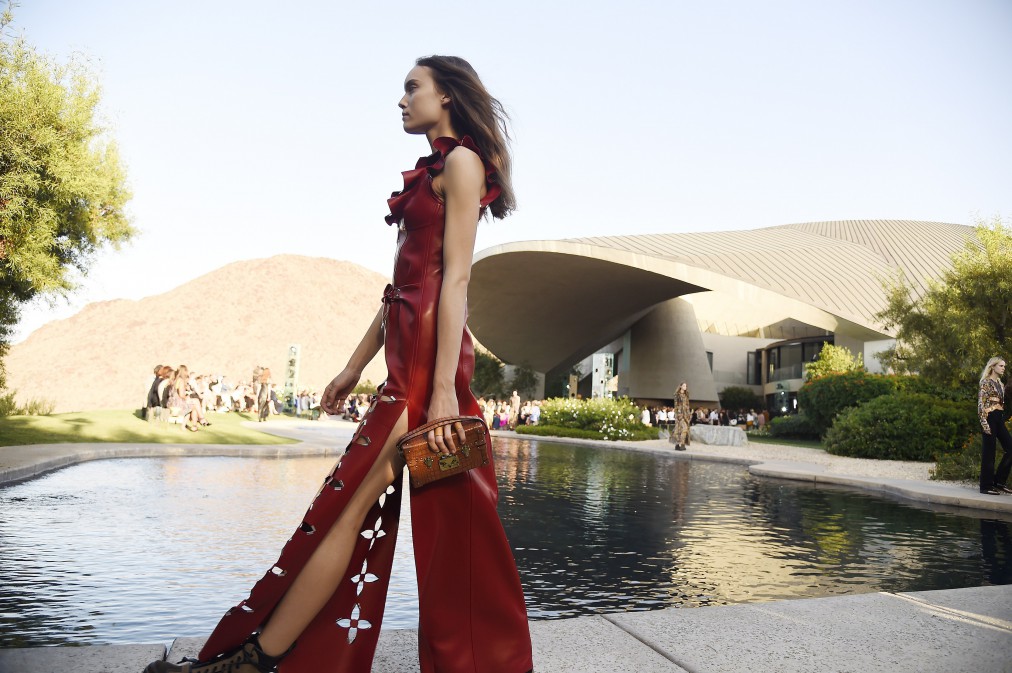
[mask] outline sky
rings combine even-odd
[[[597,236],[752,229],[796,222],[853,219],[911,219],[971,224],[978,218],[1012,214],[1012,0],[753,0],[581,2],[384,2],[221,0],[158,2],[130,0],[21,0],[11,29],[58,62],[76,53],[89,62],[103,88],[101,118],[121,151],[133,197],[128,209],[138,235],[119,250],[102,250],[73,296],[25,306],[14,342],[51,320],[68,317],[90,302],[156,295],[234,261],[291,253],[347,260],[389,276],[396,233],[384,223],[387,196],[401,187],[400,173],[430,151],[424,137],[404,134],[397,105],[405,76],[418,56],[449,53],[467,58],[511,116],[518,211],[503,221],[482,221],[475,250],[515,241]]]

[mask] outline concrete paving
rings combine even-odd
[[[877,593],[777,602],[611,614],[530,623],[538,673],[990,673],[1012,673],[1012,585],[910,593]],[[108,673],[124,671],[139,673],[148,662],[166,655],[162,644],[0,650],[0,673]],[[416,633],[410,629],[382,632],[371,673],[418,673]],[[175,640],[166,658],[174,663],[184,656],[194,656],[203,643],[203,638],[182,638]]]

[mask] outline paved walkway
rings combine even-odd
[[[741,605],[620,613],[570,619],[531,622],[536,673],[958,673],[1012,673],[1012,585],[910,593],[881,593]],[[165,657],[174,662],[199,651],[203,638],[180,638],[173,643],[168,653],[162,644],[0,650],[0,673],[139,673],[149,661]],[[382,632],[372,673],[417,673],[417,633],[408,629]]]

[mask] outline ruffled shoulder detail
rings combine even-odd
[[[430,155],[419,159],[416,163],[415,169],[402,172],[404,186],[401,191],[393,193],[388,201],[390,212],[385,219],[390,226],[401,221],[409,194],[424,175],[435,176],[444,169],[446,156],[458,146],[462,146],[476,153],[482,161],[486,178],[486,196],[480,201],[483,210],[501,194],[501,187],[495,180],[496,168],[481,153],[477,145],[470,136],[465,136],[459,140],[451,137],[440,137],[433,142],[434,152]]]

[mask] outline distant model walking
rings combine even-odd
[[[259,384],[257,404],[258,406],[258,418],[259,422],[263,422],[267,420],[270,412],[270,392],[271,374],[269,368],[264,368],[259,378]]]
[[[683,381],[679,386],[676,391],[674,402],[675,422],[675,450],[684,451],[689,443],[689,434],[691,413],[687,383]]]
[[[981,375],[978,397],[978,412],[983,431],[980,479],[980,492],[992,495],[1012,493],[1012,489],[1007,487],[1007,481],[1012,469],[1012,437],[1005,426],[1005,391],[1000,377],[1005,373],[1006,363],[1004,359],[994,356],[988,362]],[[1004,456],[995,470],[996,441],[1001,443]]]

